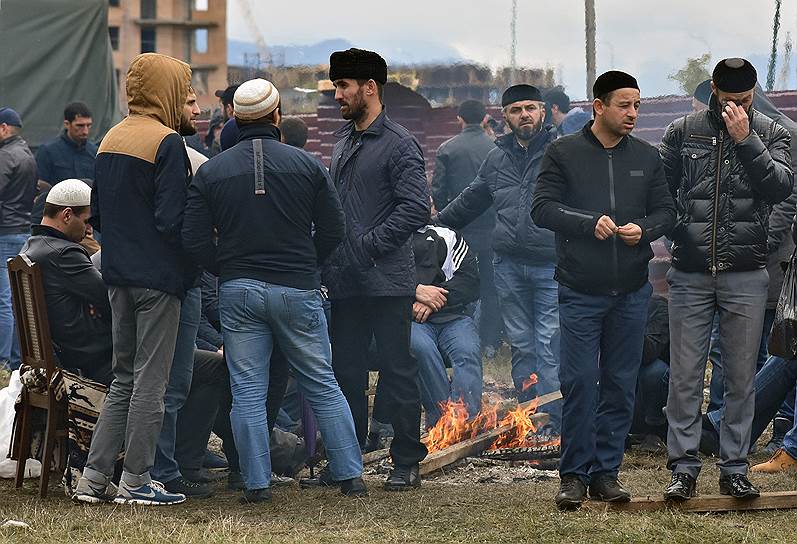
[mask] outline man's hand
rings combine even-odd
[[[614,222],[609,216],[603,215],[599,219],[595,227],[594,235],[599,240],[605,240],[615,234],[618,229]]]
[[[624,243],[629,246],[634,246],[638,244],[642,235],[642,228],[633,223],[628,223],[622,226],[617,229],[617,234]]]
[[[434,310],[428,306],[424,304],[416,301],[413,305],[413,317],[417,323],[424,323],[433,312],[434,314]]]
[[[749,118],[747,112],[741,107],[732,102],[728,102],[722,109],[722,116],[725,122],[727,130],[734,141],[738,144],[750,134]]]
[[[430,285],[425,285],[419,284],[416,288],[416,300],[421,303],[429,307],[434,311],[438,311],[446,304],[448,291],[442,288]]]

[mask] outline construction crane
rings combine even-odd
[[[244,20],[248,27],[250,34],[254,38],[258,50],[259,62],[256,68],[259,69],[261,62],[266,65],[271,64],[271,55],[263,35],[258,27],[251,7],[250,0],[238,0],[238,4],[243,14]]]

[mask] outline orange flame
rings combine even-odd
[[[500,435],[488,449],[554,445],[559,439],[544,444],[534,440],[533,434],[538,430],[531,419],[537,408],[536,399],[524,407],[518,407],[508,412],[498,421],[498,404],[488,404],[477,414],[470,419],[464,401],[461,399],[457,401],[448,400],[440,404],[441,416],[434,427],[430,429],[425,442],[430,453],[441,450],[462,441],[474,438],[480,434],[505,426],[512,427],[509,431]],[[523,384],[523,391],[537,383],[537,374],[532,374]]]

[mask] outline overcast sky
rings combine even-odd
[[[598,73],[613,68],[627,71],[637,76],[644,96],[679,93],[678,85],[666,77],[686,64],[686,59],[711,52],[713,63],[727,56],[747,56],[757,67],[762,85],[766,80],[767,60],[771,44],[775,0],[726,0],[722,2],[694,0],[596,0],[598,56]],[[453,47],[463,57],[495,67],[509,64],[511,0],[402,0],[398,2],[360,1],[336,2],[313,0],[278,2],[251,0],[256,22],[267,44],[312,44],[326,39],[343,38],[362,48],[417,47],[420,41]],[[585,97],[584,19],[583,0],[560,0],[554,2],[535,0],[518,0],[517,64],[537,67],[552,66],[573,99]],[[779,38],[779,73],[783,58],[783,45],[788,31],[797,41],[797,0],[784,0]],[[228,34],[231,39],[254,41],[251,30],[244,20],[238,2],[230,0],[228,4]],[[795,55],[791,63],[787,88],[795,88]]]

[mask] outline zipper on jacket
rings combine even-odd
[[[705,140],[710,141],[712,142],[712,146],[716,146],[717,144],[717,138],[716,136],[712,137],[700,135],[690,134],[690,138],[692,138],[698,140]]]
[[[613,156],[612,151],[608,151],[609,183],[610,211],[610,216],[613,222],[617,225],[615,191],[613,167]],[[618,256],[617,237],[615,234],[612,238],[613,269],[614,283],[615,290],[619,284],[619,269]]]
[[[711,269],[712,277],[716,277],[717,269],[717,226],[719,202],[719,196],[721,176],[723,137],[722,131],[719,135],[719,144],[717,158],[717,173],[715,183],[714,208],[713,212],[712,233],[712,262]],[[717,139],[715,136],[714,140],[716,143]]]

